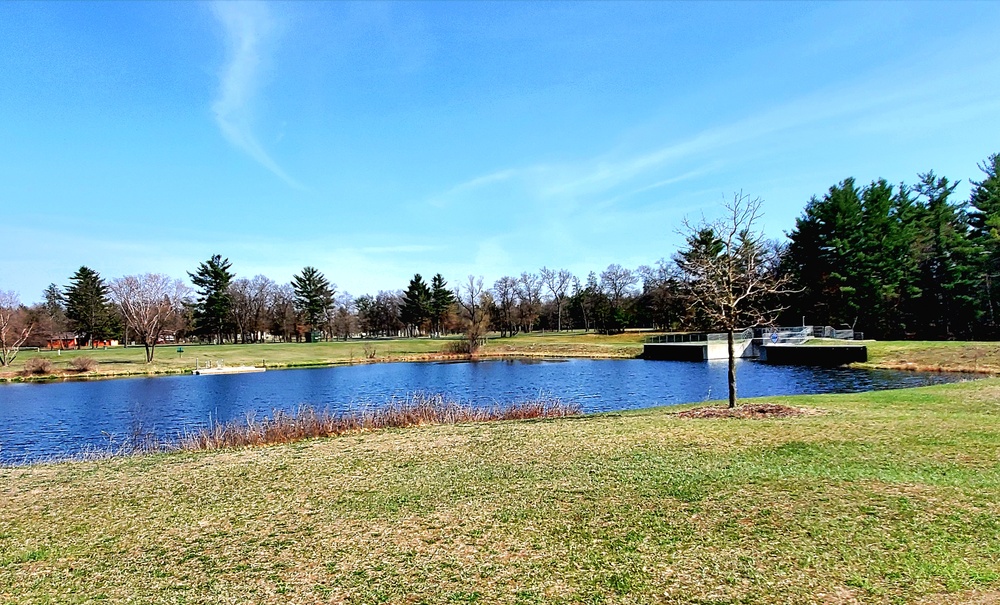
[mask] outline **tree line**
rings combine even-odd
[[[215,254],[187,274],[191,284],[160,274],[131,275],[106,281],[97,271],[83,265],[62,287],[52,284],[43,292],[43,302],[27,308],[12,291],[0,291],[0,364],[8,365],[20,345],[41,345],[66,333],[74,336],[83,347],[111,337],[144,345],[150,361],[157,343],[170,339],[211,342],[254,343],[267,339],[289,342],[367,337],[430,336],[465,333],[470,350],[490,331],[503,338],[539,330],[581,329],[611,335],[632,327],[665,330],[722,330],[751,319],[747,312],[766,308],[774,312],[768,321],[851,327],[875,338],[990,339],[1000,337],[1000,304],[996,284],[1000,269],[1000,157],[996,153],[978,165],[983,177],[974,181],[968,201],[953,197],[958,183],[930,172],[919,174],[915,183],[892,185],[882,178],[863,185],[849,177],[810,199],[784,242],[765,240],[730,214],[735,230],[722,223],[683,225],[684,245],[670,257],[632,269],[615,264],[581,277],[565,269],[547,268],[502,276],[489,285],[473,275],[454,288],[438,272],[428,282],[417,273],[404,288],[355,297],[341,291],[317,268],[308,266],[281,285],[267,276],[237,277],[229,260]],[[739,280],[727,281],[712,263],[737,258],[773,287],[727,316],[706,305],[732,296]]]

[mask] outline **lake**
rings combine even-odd
[[[255,374],[204,376],[186,375],[92,381],[0,385],[0,465],[76,456],[87,451],[117,449],[134,435],[154,435],[162,440],[215,423],[245,418],[247,414],[270,415],[274,409],[293,410],[303,405],[339,410],[375,404],[417,392],[442,394],[464,403],[484,405],[520,401],[542,395],[580,404],[584,412],[605,412],[726,398],[726,362],[691,362],[571,359],[567,360],[494,360],[471,362],[393,363],[276,371]],[[740,397],[793,394],[840,393],[918,386],[969,379],[959,375],[770,365],[742,359],[737,365],[738,389]]]

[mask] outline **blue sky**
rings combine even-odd
[[[441,273],[454,285],[472,273],[488,280],[545,266],[570,269],[581,278],[614,262],[633,267],[670,256],[678,247],[681,219],[717,216],[724,200],[739,190],[764,199],[763,229],[775,238],[790,230],[808,200],[846,177],[914,182],[917,173],[932,170],[963,183],[955,194],[966,198],[978,163],[1000,150],[1000,2],[695,3],[551,2],[461,3],[108,3],[0,2],[0,211],[6,251],[0,258],[0,289],[18,291],[25,302],[37,301],[48,282],[64,285],[81,264],[109,277],[154,271],[181,278],[214,253],[229,257],[238,276],[266,275],[282,283],[306,265],[316,266],[343,290],[356,294],[404,287],[413,273]]]

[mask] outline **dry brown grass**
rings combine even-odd
[[[913,371],[939,371],[988,374],[1000,374],[1000,343],[992,342],[920,341],[877,341],[866,343],[869,354],[869,362],[860,366]]]
[[[678,412],[677,416],[684,418],[723,418],[746,419],[784,418],[816,413],[818,411],[778,404],[750,402],[732,408],[716,406],[698,407]]]
[[[563,417],[580,414],[580,405],[564,403],[555,398],[545,398],[488,407],[465,405],[438,395],[418,394],[403,398],[394,398],[388,404],[343,412],[333,412],[305,406],[294,412],[276,411],[273,416],[258,419],[252,415],[243,420],[216,424],[200,431],[183,436],[177,443],[167,446],[185,450],[207,450],[288,443],[312,438],[337,436],[355,432],[431,425]]]

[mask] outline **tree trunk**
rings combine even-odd
[[[734,331],[730,328],[727,332],[728,350],[728,408],[735,408],[737,399],[736,394],[735,350],[734,337]]]

